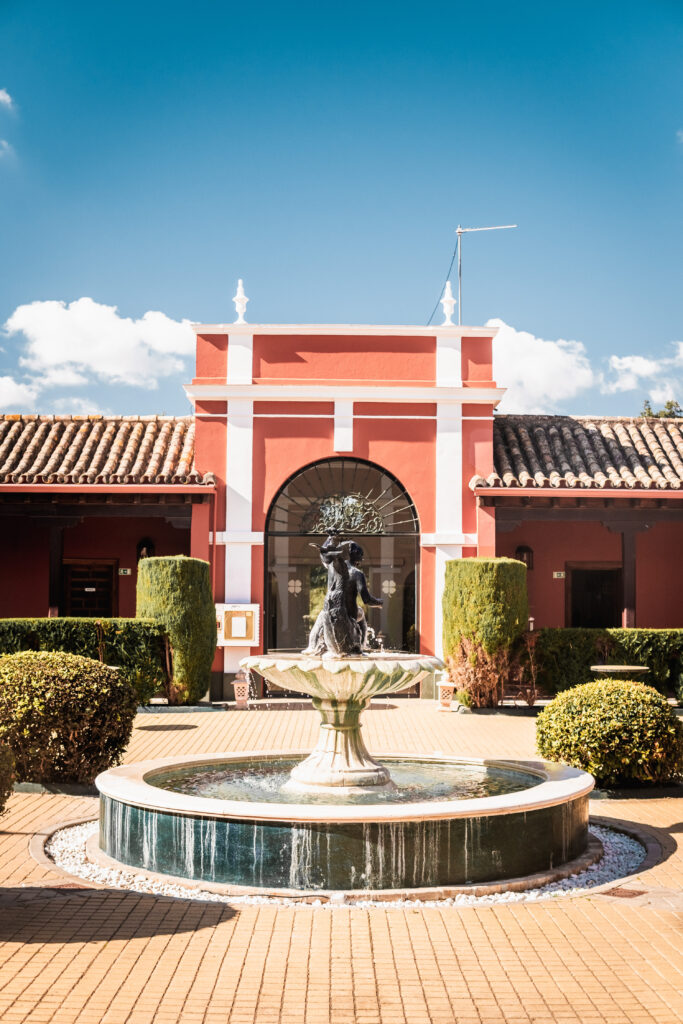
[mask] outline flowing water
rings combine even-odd
[[[356,792],[346,790],[338,791],[333,787],[321,787],[321,793],[302,792],[290,786],[290,772],[300,759],[279,758],[225,763],[216,762],[159,772],[147,776],[145,781],[156,787],[192,796],[221,800],[283,804],[398,804],[447,801],[495,796],[528,789],[544,780],[529,773],[496,766],[442,762],[422,761],[418,759],[391,759],[388,764],[394,786]]]

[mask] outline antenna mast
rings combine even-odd
[[[462,326],[462,303],[461,299],[462,287],[462,236],[464,233],[510,229],[518,227],[517,223],[512,225],[506,225],[487,227],[462,228],[459,224],[456,231],[458,238],[458,324]]]

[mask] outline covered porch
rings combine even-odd
[[[495,553],[527,562],[530,611],[535,626],[624,627],[674,628],[683,626],[683,434],[681,421],[652,418],[601,418],[529,415],[496,417],[494,424],[494,470],[485,478],[478,475],[472,482],[482,520],[495,520]]]
[[[194,424],[190,417],[93,417],[0,416],[0,561],[3,585],[0,589],[0,617],[87,616],[134,616],[137,568],[140,558],[156,555],[190,554],[209,560],[214,500],[213,478],[199,476],[194,467]]]

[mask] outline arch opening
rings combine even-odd
[[[316,550],[330,532],[339,532],[344,538],[353,538],[364,550],[363,568],[371,594],[384,600],[381,608],[365,608],[373,647],[410,652],[418,651],[419,522],[414,503],[398,478],[373,462],[336,456],[307,465],[287,479],[273,499],[267,515],[265,535],[264,642],[266,651],[301,651],[324,600],[327,576]]]

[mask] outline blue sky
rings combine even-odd
[[[187,329],[165,320],[232,320],[236,279],[244,277],[253,322],[336,322],[425,323],[443,286],[457,226],[520,223],[516,231],[466,237],[462,316],[467,324],[496,318],[508,325],[497,349],[497,377],[511,388],[509,409],[636,414],[646,396],[683,398],[681,251],[683,155],[683,7],[679,0],[642,2],[504,3],[345,4],[101,3],[3,0],[0,4],[0,281],[0,403],[5,410],[146,412],[187,410],[180,384],[192,374]]]

